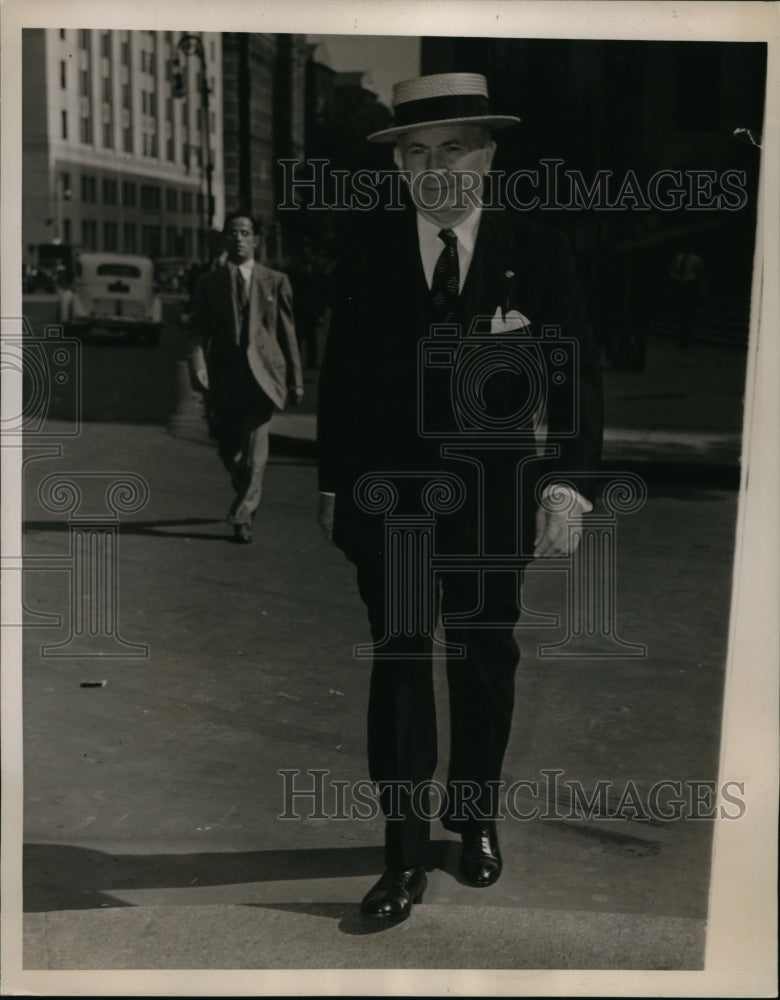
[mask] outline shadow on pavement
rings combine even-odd
[[[190,539],[234,543],[233,535],[225,534],[227,528],[225,519],[197,518],[148,521],[121,521],[120,534],[135,535],[143,535],[167,538]],[[65,532],[70,530],[71,521],[24,521],[24,532]],[[170,528],[186,528],[192,525],[203,525],[206,524],[219,525],[220,534],[188,531],[184,530],[163,530]]]
[[[110,854],[88,848],[57,844],[27,844],[24,848],[23,875],[25,912],[43,912],[129,905],[112,897],[109,893],[121,889],[190,888],[196,879],[199,887],[274,881],[379,876],[383,868],[383,851],[381,847],[303,849],[242,852],[204,852],[185,854]]]
[[[188,888],[197,880],[198,887],[273,881],[378,876],[384,867],[382,847],[336,848],[246,852],[208,852],[189,854],[115,855],[77,846],[49,844],[27,844],[24,848],[24,913],[133,907],[114,895],[118,890]],[[283,911],[338,920],[340,932],[358,936],[385,931],[396,925],[367,922],[362,918],[358,901],[353,904],[307,901],[245,904],[250,907]],[[459,842],[432,841],[429,871],[438,868],[460,881],[458,870]]]
[[[119,890],[189,888],[196,882],[199,887],[278,881],[370,876],[379,877],[384,867],[382,847],[370,847],[275,850],[244,852],[204,852],[184,854],[111,854],[89,848],[58,844],[25,844],[23,857],[24,912],[43,912],[129,906],[111,894]],[[440,869],[460,881],[458,866],[460,846],[458,841],[440,840],[431,842],[429,870]],[[301,901],[297,903],[274,903],[271,908],[338,918],[344,915],[344,904]],[[272,904],[257,903],[245,905],[267,906]]]

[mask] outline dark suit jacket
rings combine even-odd
[[[201,351],[207,365],[212,402],[217,407],[222,403],[230,404],[239,390],[237,379],[244,368],[243,355],[257,384],[278,409],[285,406],[288,388],[304,386],[294,323],[290,283],[284,274],[255,262],[250,292],[249,307],[248,340],[245,351],[237,346],[238,317],[231,282],[231,268],[226,264],[200,277],[195,291],[192,310],[193,360],[197,360],[197,352]]]
[[[429,339],[429,295],[421,264],[414,209],[360,215],[345,233],[335,280],[333,313],[319,387],[318,428],[320,490],[336,493],[334,541],[347,551],[376,543],[382,520],[359,511],[352,495],[357,478],[369,471],[424,469],[466,470],[469,464],[449,462],[442,457],[442,443],[476,444],[497,438],[493,431],[507,415],[520,414],[517,435],[501,433],[499,447],[483,454],[490,467],[492,510],[484,515],[508,533],[519,503],[514,488],[520,456],[534,453],[531,410],[540,402],[546,407],[551,457],[534,465],[534,475],[524,477],[524,536],[528,545],[536,507],[532,495],[535,477],[553,470],[591,500],[594,486],[586,474],[599,467],[602,431],[602,404],[599,350],[585,314],[584,302],[567,241],[560,234],[509,210],[483,211],[471,264],[460,298],[461,353],[424,349],[420,343]],[[508,343],[521,344],[529,363],[524,375],[513,362],[489,361],[481,373],[476,351],[500,350]],[[500,316],[518,314],[531,323],[508,335],[490,330],[498,309]],[[459,397],[477,411],[484,405],[486,421],[466,422],[454,413]],[[472,483],[459,525],[474,514],[476,483]],[[471,365],[472,373],[465,381],[454,370],[461,364]]]

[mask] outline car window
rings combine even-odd
[[[106,263],[98,266],[96,272],[98,276],[110,276],[134,278],[141,278],[141,269],[130,264],[112,263]]]

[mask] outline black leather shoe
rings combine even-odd
[[[252,542],[252,535],[249,526],[246,524],[234,524],[234,539],[237,543],[244,544],[248,544]]]
[[[462,834],[463,844],[460,863],[461,874],[466,882],[473,886],[480,887],[490,886],[498,880],[502,871],[502,860],[499,848],[495,822],[484,822],[471,824]]]
[[[425,871],[421,866],[402,870],[387,869],[384,874],[366,895],[361,904],[361,913],[366,917],[387,922],[401,922],[409,917],[413,904],[421,901],[427,882]]]

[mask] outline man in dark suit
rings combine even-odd
[[[272,414],[290,402],[295,405],[303,396],[303,380],[293,316],[291,287],[286,276],[255,261],[254,256],[259,240],[259,225],[246,213],[236,212],[226,218],[224,229],[227,252],[227,262],[202,276],[195,289],[191,319],[193,334],[190,361],[194,381],[206,392],[220,457],[230,474],[235,495],[226,520],[233,525],[236,542],[251,543],[251,523],[260,501],[269,445],[269,431]]]
[[[362,901],[364,915],[383,921],[405,920],[424,889],[431,812],[428,794],[436,762],[437,742],[432,677],[433,616],[442,610],[450,702],[450,757],[442,824],[462,836],[461,875],[471,886],[489,886],[501,875],[502,863],[495,820],[500,817],[500,775],[511,723],[518,650],[513,633],[520,614],[520,584],[524,567],[535,557],[565,555],[577,545],[581,514],[593,508],[589,475],[599,464],[601,441],[600,356],[587,320],[571,254],[562,236],[506,208],[489,209],[463,189],[480,194],[495,151],[492,131],[519,120],[489,113],[485,78],[476,74],[439,74],[397,84],[394,90],[395,125],[368,138],[395,144],[396,167],[406,172],[410,198],[406,209],[354,214],[336,273],[332,322],[321,374],[318,421],[320,460],[320,524],[356,566],[359,592],[367,608],[374,648],[368,711],[368,765],[385,815],[385,873]],[[440,561],[434,581],[415,575],[409,555],[411,522],[418,524]],[[401,545],[389,527],[394,518],[407,539]],[[539,448],[542,420],[547,424],[547,447]]]

